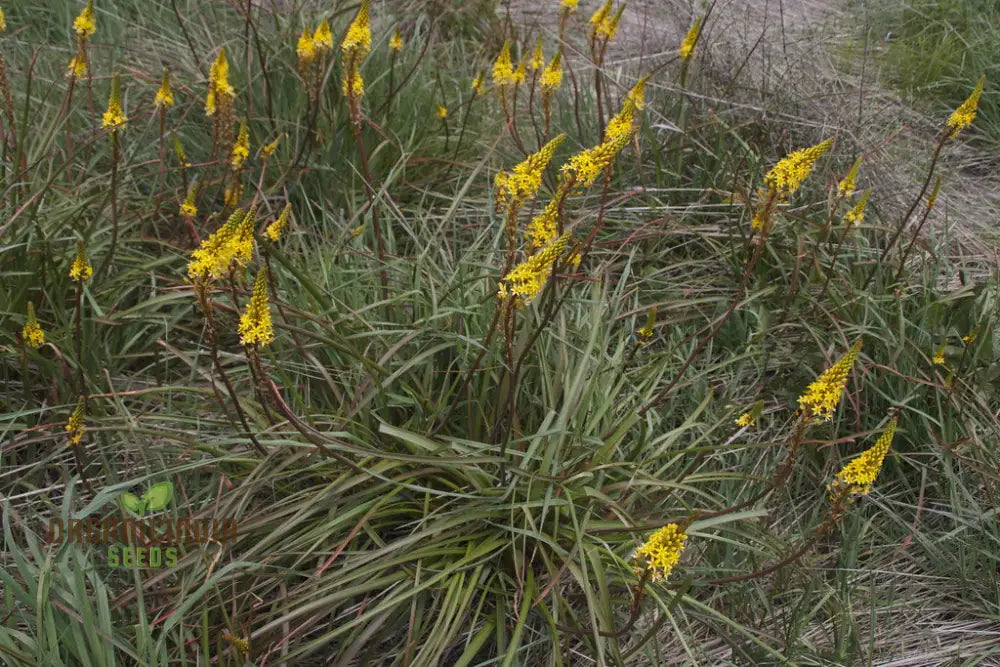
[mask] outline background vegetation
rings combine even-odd
[[[12,664],[634,664],[980,664],[998,655],[997,390],[997,283],[983,208],[961,208],[961,190],[988,165],[998,134],[995,12],[990,2],[881,3],[841,15],[827,56],[844,61],[828,75],[855,104],[893,90],[870,91],[872,73],[916,96],[930,133],[902,143],[893,118],[844,119],[800,96],[783,69],[803,33],[745,30],[736,49],[732,6],[631,5],[600,69],[604,121],[642,75],[650,74],[639,134],[615,161],[610,178],[570,198],[564,221],[578,243],[597,230],[579,267],[563,266],[519,317],[517,335],[506,343],[493,327],[506,246],[492,180],[542,143],[521,91],[516,140],[492,85],[475,97],[471,86],[510,38],[516,59],[530,54],[540,34],[547,59],[561,47],[567,72],[553,108],[552,133],[566,132],[537,201],[526,207],[521,226],[549,200],[562,162],[601,139],[586,20],[598,5],[584,0],[560,39],[557,2],[539,13],[497,2],[374,2],[361,136],[377,198],[371,208],[336,53],[328,59],[318,103],[309,101],[297,62],[297,36],[327,17],[338,45],[358,4],[98,0],[90,73],[71,88],[64,71],[76,48],[71,26],[82,2],[3,5],[8,29],[0,37],[9,95],[0,100],[4,134],[0,235],[0,485],[3,531],[0,657]],[[192,249],[227,218],[225,156],[203,111],[208,72],[219,46],[228,53],[238,115],[247,117],[251,149],[240,205],[259,204],[255,261],[213,292],[218,364],[186,270]],[[127,516],[117,497],[172,480],[175,499],[162,516],[235,517],[240,527],[236,543],[184,549],[176,567],[158,570],[109,569],[105,547],[45,542],[48,519]],[[751,207],[767,170],[788,153],[836,134],[837,142],[780,212],[752,270]],[[787,477],[771,484],[788,455],[798,395],[860,336],[865,343],[833,422],[810,429]],[[810,539],[831,512],[826,486],[843,464],[870,446],[894,410],[901,424],[877,483],[829,533]],[[235,328],[256,273],[266,263],[272,270],[271,310],[277,340],[260,352],[263,382],[256,382]],[[665,583],[649,584],[638,601],[631,555],[649,533],[670,522],[690,522],[683,558]],[[932,160],[933,137],[984,71],[988,79],[977,122]],[[865,220],[850,228],[835,186],[864,154],[858,185],[873,190]],[[114,71],[120,74],[128,120],[117,165],[102,116]],[[177,100],[162,129],[152,101],[166,65]],[[79,292],[67,272],[82,239],[97,273]],[[88,396],[85,437],[70,448],[64,428],[82,392]],[[688,64],[676,56],[684,30],[707,11],[702,37]],[[33,350],[20,339],[30,299],[48,342]],[[260,233],[289,201],[293,220],[277,244]],[[188,224],[177,211],[196,178],[199,214]],[[928,207],[932,162],[947,204]],[[665,36],[641,31],[663,14],[677,22]],[[373,209],[379,215],[387,259],[377,258]],[[259,148],[281,135],[276,154],[264,161]],[[405,42],[397,57],[387,45],[397,27]],[[756,426],[734,423],[757,404]],[[187,167],[174,154],[174,137],[187,153]],[[803,79],[817,65],[795,61]]]

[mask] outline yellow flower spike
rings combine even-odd
[[[254,235],[257,211],[257,206],[253,205],[240,223],[235,233],[230,239],[232,258],[232,262],[237,266],[241,268],[246,266],[252,258]]]
[[[832,366],[811,383],[803,394],[798,398],[799,410],[806,420],[812,423],[820,423],[831,420],[847,382],[848,375],[862,346],[862,339],[859,338],[849,350]]]
[[[67,68],[67,76],[79,79],[86,75],[88,68],[88,60],[85,49],[80,48],[75,56],[70,61]]]
[[[967,335],[962,337],[961,339],[964,343],[968,344],[972,344],[976,339],[978,335],[979,327],[977,326]]]
[[[323,18],[312,35],[312,39],[315,49],[318,54],[324,54],[332,50],[334,45],[332,32],[328,20]]]
[[[403,47],[403,40],[400,32],[398,26],[395,30],[393,35],[390,40],[389,45],[390,50],[394,53],[399,53]]]
[[[515,267],[500,281],[497,296],[503,300],[509,299],[520,305],[528,304],[539,294],[546,283],[556,262],[561,259],[566,252],[570,236],[568,232],[549,243],[542,251],[534,255]]]
[[[951,115],[946,124],[952,131],[951,135],[953,138],[957,137],[961,130],[970,127],[975,118],[979,100],[984,90],[985,74],[982,74],[978,80],[976,87],[970,95]]]
[[[69,433],[67,446],[77,445],[81,442],[85,429],[85,424],[84,397],[80,396],[77,404],[69,419],[65,429]]]
[[[541,186],[543,173],[558,147],[565,139],[567,135],[563,133],[551,140],[536,152],[514,167],[510,172],[502,171],[498,173],[495,179],[496,191],[496,199],[498,204],[508,206],[517,206],[535,196]]]
[[[0,32],[4,32],[6,30],[7,26],[2,8],[0,8]]]
[[[258,272],[254,284],[251,299],[241,316],[238,328],[241,344],[265,346],[274,341],[274,335],[269,306],[267,268],[263,265]]]
[[[612,0],[606,0],[595,12],[589,19],[588,22],[592,27],[592,32],[595,36],[598,30],[607,19],[610,14],[612,7]]]
[[[169,70],[164,68],[161,85],[156,94],[154,100],[154,107],[164,109],[168,109],[175,105],[174,97],[170,85]]]
[[[102,117],[102,128],[114,131],[124,128],[127,118],[123,112],[119,79],[119,74],[115,72],[112,79],[112,87],[109,97],[108,106]]]
[[[205,107],[206,115],[211,116],[215,114],[220,104],[227,104],[235,98],[235,90],[229,82],[229,66],[224,47],[220,47],[216,57],[211,67],[209,77],[209,85]]]
[[[657,311],[657,306],[654,305],[648,312],[644,326],[636,331],[636,343],[639,345],[643,345],[649,342],[654,334],[655,330],[655,323]]]
[[[68,274],[71,279],[83,282],[88,281],[93,274],[93,270],[86,255],[83,241],[78,240],[76,254]]]
[[[526,65],[524,61],[521,61],[514,72],[513,77],[513,83],[517,84],[521,84],[525,82],[526,78]]]
[[[560,8],[564,9],[570,12],[577,10],[579,0],[561,0],[560,4]]]
[[[613,39],[616,34],[620,19],[627,5],[623,3],[611,17],[605,19],[597,28],[597,34],[603,36],[608,40]]]
[[[448,113],[448,109],[444,106],[438,105],[436,112],[436,114],[439,118],[443,120],[447,119]]]
[[[636,129],[635,124],[636,120],[635,111],[643,109],[645,105],[644,96],[645,85],[649,78],[648,74],[639,80],[628,93],[621,109],[618,114],[611,118],[605,130],[605,141],[617,141],[622,140],[627,143]]]
[[[482,74],[478,74],[474,79],[472,83],[472,89],[474,94],[478,95],[482,93],[483,87],[484,82]]]
[[[261,153],[264,158],[268,158],[272,156],[276,151],[278,147],[283,136],[283,133],[277,136],[274,140],[267,144],[262,147]]]
[[[243,189],[242,183],[236,183],[233,185],[227,185],[224,192],[224,207],[234,207],[241,200]]]
[[[243,166],[250,153],[249,136],[246,118],[242,118],[238,134],[235,142],[232,148],[230,158],[230,163],[233,170],[240,170]]]
[[[316,46],[313,38],[308,28],[304,28],[297,42],[296,51],[298,57],[299,67],[304,70],[312,63],[316,56]]]
[[[221,278],[227,276],[236,244],[232,241],[237,235],[241,223],[246,219],[246,212],[242,209],[236,209],[222,226],[201,242],[200,246],[192,252],[192,259],[188,265],[188,274],[191,279],[198,280],[205,280],[211,278]]]
[[[937,349],[935,353],[932,358],[932,363],[936,365],[945,365],[945,358],[944,354],[946,347],[946,343],[942,343]]]
[[[197,215],[198,211],[196,204],[196,199],[199,188],[199,182],[196,178],[189,187],[184,201],[180,207],[180,214],[185,217],[189,217],[193,218]]]
[[[85,7],[75,19],[73,23],[73,28],[78,37],[84,39],[92,35],[96,32],[96,22],[93,5],[93,0],[88,0]]]
[[[269,224],[265,230],[265,234],[269,238],[271,242],[277,242],[280,238],[282,232],[287,225],[290,217],[291,209],[291,202],[286,204],[279,216],[275,221]]]
[[[596,179],[613,161],[616,156],[628,143],[634,134],[635,124],[629,124],[630,130],[626,132],[619,132],[613,137],[592,148],[582,151],[568,160],[561,168],[561,174],[565,180],[571,180],[577,188],[588,187],[593,184]]]
[[[866,190],[858,201],[845,215],[845,222],[848,224],[857,224],[863,222],[866,208],[870,197],[870,190]]]
[[[26,322],[22,330],[22,337],[26,345],[36,349],[45,343],[45,334],[38,321],[36,315],[33,302],[29,301],[27,305],[27,317]]]
[[[843,180],[838,183],[837,190],[838,196],[846,198],[852,196],[856,190],[856,180],[863,157],[859,156],[855,161],[847,175]]]
[[[563,74],[561,63],[561,52],[557,52],[553,58],[543,71],[540,78],[540,82],[543,93],[547,94],[551,94],[560,88],[562,82]]]
[[[353,54],[358,58],[362,58],[370,51],[372,39],[370,23],[370,0],[363,0],[354,19],[350,25],[341,46],[343,53],[347,55]]]
[[[531,70],[536,71],[545,68],[545,61],[542,46],[542,37],[539,36],[536,43],[535,49],[529,62],[529,66]]]
[[[365,92],[364,81],[362,77],[355,66],[354,71],[345,76],[342,83],[342,91],[345,97],[349,97],[355,99],[363,97]]]
[[[495,85],[502,86],[515,83],[515,75],[512,63],[510,49],[510,40],[506,40],[492,68],[492,78]]]
[[[187,156],[176,134],[172,134],[172,140],[175,153],[181,166],[186,168],[191,166]]]
[[[689,29],[683,39],[679,49],[679,55],[683,60],[687,61],[693,56],[696,45],[700,35],[701,27],[703,18],[699,17]]]
[[[828,151],[833,146],[833,138],[829,138],[819,144],[808,148],[796,150],[778,162],[765,176],[765,183],[774,191],[782,196],[788,196],[795,192],[810,173],[816,160]]]
[[[881,470],[884,460],[890,448],[898,423],[898,417],[893,417],[873,446],[851,461],[837,474],[831,487],[831,491],[835,493],[841,491],[854,495],[867,495]]]
[[[634,572],[637,577],[648,577],[649,581],[655,582],[664,581],[678,563],[688,537],[686,533],[675,523],[670,523],[652,534],[633,554]]]

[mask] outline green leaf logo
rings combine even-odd
[[[122,493],[119,497],[123,506],[131,512],[141,517],[148,511],[155,511],[166,508],[172,498],[173,492],[172,482],[165,481],[156,484],[149,488],[140,498],[129,492]]]

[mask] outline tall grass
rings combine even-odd
[[[586,21],[594,6],[547,17],[542,39],[546,60],[562,49],[566,72],[552,105],[548,137],[531,71],[503,106],[496,86],[471,88],[509,38],[515,65],[533,52],[537,34],[491,3],[372,5],[373,45],[360,67],[366,94],[345,100],[339,44],[359,8],[178,2],[100,2],[89,70],[69,97],[65,66],[75,51],[69,26],[83,5],[63,0],[36,10],[9,6],[1,41],[15,122],[4,122],[0,305],[3,537],[0,654],[10,664],[721,664],[861,664],[903,655],[914,664],[994,657],[996,587],[997,279],[946,289],[954,270],[947,231],[914,235],[933,188],[934,157],[914,154],[929,182],[912,184],[913,216],[873,201],[857,224],[844,219],[871,177],[863,162],[855,195],[836,192],[855,158],[834,147],[818,158],[798,192],[781,194],[767,176],[789,150],[775,148],[758,126],[727,121],[726,101],[697,94],[713,85],[697,44],[689,57],[651,55],[640,69],[612,66]],[[157,518],[236,518],[236,542],[182,545],[174,568],[110,568],[106,546],[46,540],[50,519],[128,518],[118,496],[171,480],[174,500]],[[652,72],[628,142],[588,188],[571,185],[557,222],[573,239],[540,276],[545,285],[528,304],[497,299],[501,281],[530,256],[523,229],[573,175],[559,168],[599,142],[637,80]],[[252,255],[209,282],[188,271],[193,251],[239,208],[257,207]],[[537,194],[522,201],[511,245],[494,178],[565,131]],[[843,466],[873,444],[894,414],[900,425],[872,491],[849,500],[828,487]],[[829,422],[812,423],[797,399],[861,337],[864,343]],[[633,557],[638,547],[671,522],[688,535],[679,561],[662,581]],[[219,48],[225,47],[236,97],[231,128],[203,114],[208,75]],[[238,325],[257,276],[266,276],[274,343],[241,345]],[[302,70],[295,41],[326,17],[333,28],[334,50]],[[115,72],[119,73],[128,125],[112,140],[100,121]],[[241,116],[247,119],[251,158],[234,174],[228,158]],[[167,66],[177,104],[161,118],[152,101]],[[47,340],[36,350],[21,338],[30,299]],[[81,396],[86,406],[84,438],[68,447],[65,427]],[[67,275],[80,239],[96,272],[87,282]],[[263,232],[288,202],[292,217],[276,243]],[[825,134],[786,136],[796,149],[820,143]],[[179,213],[196,179],[197,216]],[[398,26],[405,46],[393,56],[387,42]],[[224,201],[237,177],[243,196]],[[259,150],[280,136],[274,155]]]

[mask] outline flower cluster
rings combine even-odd
[[[304,71],[312,63],[316,56],[316,46],[313,37],[308,28],[304,28],[298,40],[296,47],[296,52],[298,59],[300,69]]]
[[[291,203],[287,203],[276,220],[268,225],[265,230],[266,236],[273,242],[277,242],[280,238],[282,232],[287,225],[290,217],[291,209]]]
[[[229,66],[224,47],[221,46],[211,67],[209,77],[209,86],[206,98],[205,111],[207,116],[214,116],[220,108],[225,112],[231,108],[231,104],[235,97],[235,90],[229,81]]]
[[[199,183],[196,178],[189,187],[184,201],[180,207],[180,214],[185,217],[193,217],[197,215],[198,211],[196,204],[196,199],[199,187]]]
[[[564,256],[570,237],[569,233],[565,233],[558,238],[549,243],[545,248],[512,269],[500,282],[497,297],[502,300],[510,300],[520,306],[528,303],[541,292],[549,277],[556,262]]]
[[[494,63],[492,69],[492,78],[495,85],[500,86],[510,85],[516,82],[515,75],[515,71],[512,63],[510,49],[510,41],[506,40],[503,45],[500,53]]]
[[[225,277],[232,265],[245,266],[249,261],[252,255],[254,223],[256,219],[256,207],[252,207],[247,213],[242,209],[236,209],[230,216],[225,224],[201,243],[198,249],[194,250],[188,266],[188,274],[190,278],[200,280]]]
[[[525,201],[534,197],[541,186],[543,173],[558,147],[565,139],[567,135],[563,133],[548,142],[539,150],[514,167],[510,172],[504,171],[498,172],[495,178],[497,204],[510,209],[518,206]]]
[[[73,28],[77,38],[77,49],[76,53],[69,63],[67,75],[73,78],[80,78],[86,74],[88,69],[87,41],[96,31],[96,20],[93,5],[93,0],[88,0],[84,8],[73,22]]]
[[[390,39],[389,46],[391,53],[399,53],[403,47],[403,40],[400,32],[397,27],[393,35]]]
[[[969,96],[951,115],[946,123],[947,127],[952,129],[951,137],[957,137],[961,130],[970,127],[975,118],[979,100],[984,90],[985,74],[980,77],[974,90]]]
[[[688,536],[676,523],[670,523],[652,534],[633,554],[634,572],[637,577],[647,576],[650,581],[662,581],[666,579],[678,562]]]
[[[870,196],[870,190],[866,190],[857,202],[845,215],[845,221],[849,224],[856,224],[862,222],[864,219],[865,212]]]
[[[334,45],[332,31],[328,21],[325,17],[319,23],[312,36],[312,40],[315,51],[319,54],[324,54],[332,50]]]
[[[164,69],[161,85],[156,94],[154,100],[154,107],[165,110],[171,108],[175,103],[173,94],[170,85],[169,70]]]
[[[859,338],[851,348],[832,366],[811,383],[806,390],[798,400],[800,411],[807,420],[817,423],[831,420],[846,384],[848,375],[862,346],[862,339]]]
[[[563,74],[561,63],[561,51],[556,54],[543,71],[540,77],[540,82],[543,95],[551,95],[560,88],[562,82]]]
[[[370,23],[370,0],[362,0],[357,13],[349,27],[341,46],[343,65],[343,75],[342,88],[343,94],[352,101],[352,113],[355,123],[360,122],[358,116],[360,112],[358,102],[364,94],[364,82],[359,70],[360,61],[368,54],[371,48],[372,39]]]
[[[683,39],[679,51],[679,56],[686,61],[692,57],[695,47],[700,35],[702,20],[700,16],[690,28]]]
[[[250,151],[248,128],[245,117],[241,122],[237,138],[232,148],[230,156],[230,162],[232,169],[237,171],[241,169],[249,155]]]
[[[86,255],[83,242],[78,240],[77,243],[77,249],[75,257],[68,274],[71,279],[83,282],[88,281],[93,274],[93,269],[90,264]]]
[[[810,173],[816,160],[824,154],[832,147],[833,139],[829,138],[819,144],[808,148],[796,150],[778,162],[765,176],[765,183],[776,193],[781,196],[788,196],[795,192]]]
[[[898,417],[893,417],[875,444],[845,466],[836,476],[830,487],[831,494],[838,495],[844,493],[852,495],[864,495],[868,494],[881,469],[884,459],[890,448],[897,427]]]
[[[27,319],[22,331],[22,337],[26,345],[32,348],[37,348],[44,344],[45,340],[45,334],[36,317],[34,306],[33,302],[29,301],[27,305]]]
[[[112,86],[109,98],[107,110],[103,113],[102,122],[102,128],[111,130],[113,132],[118,130],[124,128],[127,118],[123,111],[120,89],[119,76],[117,72],[113,75],[112,82]]]
[[[858,156],[847,175],[843,180],[839,182],[837,188],[838,196],[843,197],[850,197],[854,194],[856,187],[856,180],[862,160],[862,156]]]
[[[77,445],[81,442],[85,429],[85,423],[84,398],[81,396],[65,427],[69,435],[67,445]]]
[[[238,329],[242,345],[259,345],[263,346],[273,342],[274,336],[269,307],[267,276],[267,270],[266,265],[259,270],[254,283],[251,299],[240,319]]]

